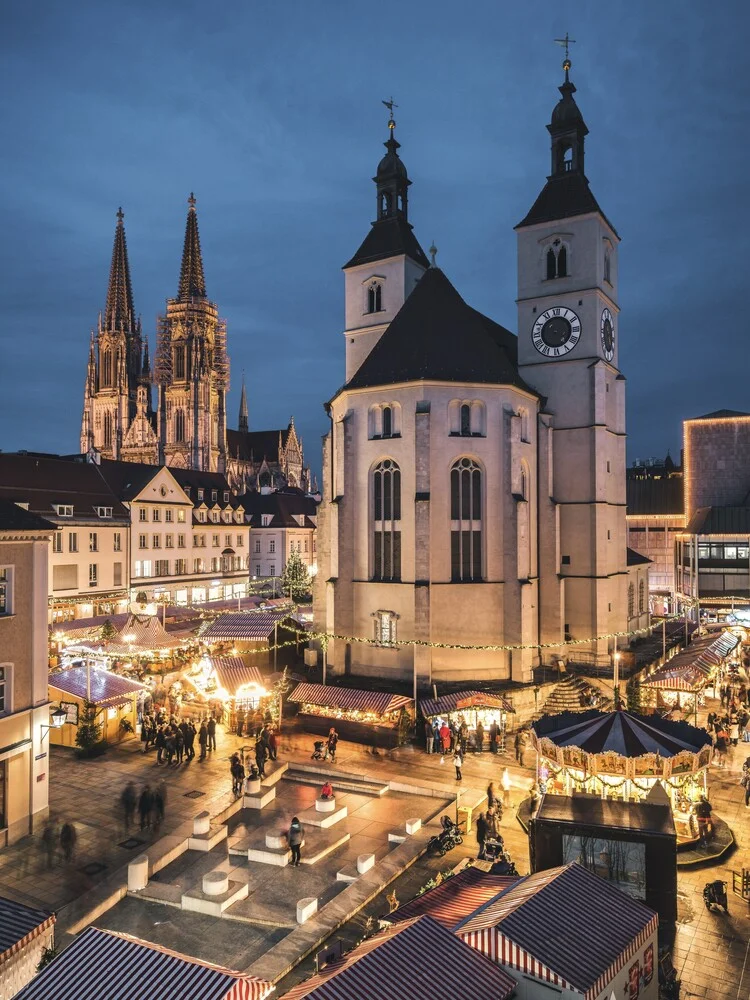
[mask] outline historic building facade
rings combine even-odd
[[[134,310],[131,278],[122,209],[118,211],[106,306],[90,343],[80,441],[81,452],[116,460],[227,474],[234,492],[260,488],[309,487],[309,471],[305,466],[301,439],[297,435],[292,418],[287,428],[250,432],[246,391],[243,383],[238,430],[228,430],[226,404],[230,376],[226,322],[220,317],[218,307],[207,295],[195,200],[190,194],[177,297],[168,299],[165,312],[158,320],[156,352],[153,373],[149,361],[148,343]],[[152,384],[157,390],[156,410],[152,405]]]
[[[345,265],[345,383],[327,405],[332,427],[324,442],[315,603],[316,628],[338,637],[328,641],[326,653],[331,672],[414,678],[415,685],[440,680],[492,678],[530,681],[534,665],[567,658],[599,664],[611,662],[614,633],[626,631],[629,570],[626,551],[624,378],[618,370],[617,234],[597,203],[584,173],[584,140],[588,130],[575,101],[566,60],[564,84],[550,124],[552,171],[539,197],[518,227],[518,336],[468,306],[443,272],[428,261],[408,222],[408,177],[390,119],[386,154],[377,168],[377,219],[355,256]]]

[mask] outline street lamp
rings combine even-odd
[[[51,713],[51,725],[41,724],[41,729],[48,732],[51,729],[60,729],[64,724],[67,718],[67,714],[65,710],[59,707]]]

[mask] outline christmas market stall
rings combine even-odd
[[[721,667],[739,644],[739,638],[730,632],[724,632],[719,635],[710,635],[696,641],[640,681],[641,687],[652,707],[670,710],[678,709],[687,714],[697,713],[698,706],[704,703],[704,692],[707,687],[716,685],[720,677]]]
[[[53,743],[65,746],[76,746],[76,736],[80,726],[87,723],[98,727],[100,742],[115,743],[134,734],[138,715],[138,701],[144,697],[147,688],[141,683],[89,664],[81,666],[71,667],[49,675],[48,685],[50,701],[59,705],[68,714],[64,724],[50,729],[50,738]],[[94,705],[93,709],[87,709],[87,705]],[[86,717],[90,710],[91,718]]]
[[[465,690],[420,701],[420,711],[425,720],[431,723],[437,721],[438,729],[445,721],[450,726],[459,728],[465,724],[469,731],[469,745],[478,750],[490,747],[491,728],[495,723],[498,728],[496,744],[499,750],[504,749],[506,729],[508,725],[508,715],[515,711],[509,701],[499,695],[473,690]],[[477,733],[482,734],[482,748],[477,746]]]
[[[260,665],[272,665],[275,670],[278,663],[289,663],[295,660],[303,629],[300,623],[287,609],[280,609],[222,614],[199,631],[201,642],[211,646],[224,643],[241,648],[246,654],[255,656]]]
[[[581,713],[568,712],[544,716],[532,725],[532,743],[537,753],[537,777],[541,793],[572,795],[580,793],[594,794],[609,800],[632,801],[653,800],[654,785],[660,785],[671,803],[679,843],[694,840],[697,835],[696,803],[707,791],[707,772],[712,756],[711,738],[707,732],[682,721],[665,720],[657,715],[644,716],[624,711],[603,712],[591,710]]]
[[[258,712],[261,723],[270,707],[268,702],[275,697],[266,688],[264,680],[257,666],[246,664],[242,657],[234,655],[206,655],[196,664],[194,669],[185,675],[183,706],[189,707],[192,700],[189,692],[191,686],[210,713],[233,731],[237,733],[239,720],[248,726]]]
[[[287,701],[299,704],[298,719],[307,731],[325,736],[333,726],[341,738],[350,741],[387,748],[395,747],[407,739],[414,711],[414,703],[411,698],[386,692],[370,691],[304,682],[298,684],[289,696]]]

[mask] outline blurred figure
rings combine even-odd
[[[509,809],[511,806],[510,796],[511,782],[507,766],[502,773],[501,783],[503,790],[503,807]]]
[[[238,753],[234,753],[231,759],[230,769],[233,783],[233,793],[238,797],[242,792],[242,788],[245,777],[245,770]]]
[[[207,748],[209,752],[216,750],[216,720],[212,717],[210,717],[207,723],[207,728],[208,744]]]
[[[269,735],[268,746],[270,758],[273,762],[277,760],[278,750],[278,737],[275,729],[270,729]]]
[[[57,824],[50,816],[45,822],[41,838],[43,849],[46,856],[47,868],[51,869],[53,865],[55,853],[59,838]]]
[[[136,790],[133,783],[129,782],[122,791],[120,798],[120,803],[123,813],[125,829],[129,830],[130,826],[133,822],[137,801]]]
[[[65,861],[68,863],[72,860],[76,845],[77,839],[77,834],[74,825],[68,822],[63,825],[60,832],[60,843]]]
[[[199,760],[205,760],[208,741],[208,733],[205,721],[202,721],[198,735],[198,740],[200,748],[200,755]]]
[[[140,829],[143,830],[151,827],[151,817],[153,806],[153,796],[149,786],[147,784],[143,789],[140,796],[138,806],[140,818]]]
[[[165,809],[166,803],[163,791],[163,786],[161,786],[153,792],[152,801],[152,823],[154,832],[158,832],[165,815]]]

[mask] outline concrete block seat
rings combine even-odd
[[[217,844],[226,839],[228,830],[225,824],[219,824],[211,825],[209,811],[203,811],[194,818],[193,825],[193,834],[188,840],[188,849],[206,852],[211,851]]]
[[[246,791],[243,796],[243,807],[252,809],[261,810],[276,798],[276,787],[265,788],[259,782],[247,782],[246,784],[255,786],[257,783],[257,791],[253,792]]]
[[[336,797],[334,796],[327,798],[320,797],[316,799],[315,806],[316,811],[324,813],[332,812],[336,812]]]
[[[318,804],[322,801],[317,799],[315,809],[306,810],[299,813],[299,818],[303,826],[311,826],[326,829],[331,827],[348,816],[348,809],[345,805],[335,808],[335,799],[330,800],[322,800],[324,804],[333,803],[334,808],[329,810],[323,811],[318,808]]]
[[[218,870],[210,872],[203,876],[201,885],[183,894],[181,900],[182,909],[214,916],[220,917],[225,910],[234,903],[247,897],[249,892],[249,883],[230,880],[226,872]]]
[[[144,899],[150,902],[156,902],[181,908],[182,900],[183,890],[180,886],[158,881],[151,881],[139,894],[139,898]]]
[[[286,831],[267,831],[259,829],[229,845],[229,855],[246,856],[248,861],[285,867],[291,859],[291,853],[286,840]],[[301,863],[310,865],[314,864],[350,840],[350,833],[318,828],[308,828],[303,839]]]
[[[271,761],[267,761],[265,765],[265,776],[261,781],[262,786],[268,788],[274,786],[285,774],[289,767],[288,762]]]
[[[296,915],[298,924],[303,924],[318,912],[318,901],[317,897],[307,897],[297,901]]]

